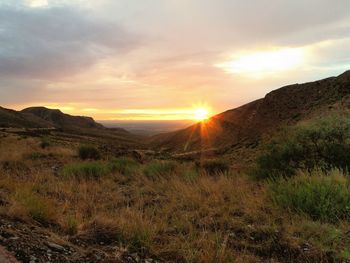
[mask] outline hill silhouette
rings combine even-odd
[[[51,125],[56,128],[67,129],[89,128],[102,129],[105,127],[100,124],[95,122],[92,117],[78,116],[73,116],[62,112],[58,109],[50,109],[43,107],[31,107],[22,110],[21,113],[28,113],[34,115],[39,118],[43,120]]]
[[[17,111],[0,107],[0,128],[38,129],[36,131],[37,133],[41,129],[45,129],[49,128],[54,130],[57,132],[63,132],[70,136],[69,134],[76,134],[82,136],[87,136],[98,137],[102,139],[113,139],[117,143],[124,145],[140,145],[139,141],[140,137],[132,134],[121,128],[107,128],[100,124],[94,121],[94,119],[90,117],[69,115],[64,113],[57,109],[50,109],[43,107],[32,107],[24,109],[21,111]]]
[[[47,128],[51,126],[50,123],[32,114],[30,114],[0,107],[0,127],[4,127],[7,128],[11,127],[16,128]]]

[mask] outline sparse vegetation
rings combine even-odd
[[[42,137],[41,139],[40,146],[43,150],[44,149],[50,146],[51,144],[51,142],[50,138],[46,137]]]
[[[336,222],[342,219],[350,219],[350,184],[347,176],[337,170],[334,170],[329,174],[319,171],[313,171],[311,175],[303,173],[296,177],[288,180],[286,179],[279,179],[270,183],[269,188],[271,198],[274,203],[283,208],[298,212],[305,213],[315,220],[320,220],[326,222]]]
[[[200,163],[200,167],[206,172],[213,175],[218,174],[227,173],[230,169],[229,163],[227,161],[220,159],[212,159],[208,160],[205,160]]]
[[[84,162],[82,163],[75,163],[67,165],[62,169],[62,175],[65,177],[75,177],[81,179],[98,179],[105,175],[109,173],[110,171],[108,168],[105,163],[99,162]]]
[[[267,146],[265,151],[258,160],[258,166],[256,172],[257,177],[262,178],[281,176],[285,176],[289,177],[295,175],[298,170],[302,170],[311,171],[316,168],[328,171],[335,168],[347,170],[350,162],[350,119],[348,115],[342,116],[332,116],[309,123],[302,124],[284,131]]]
[[[97,148],[93,146],[89,145],[83,145],[79,147],[78,152],[79,157],[83,160],[91,159],[96,160],[100,159],[100,154]]]
[[[14,195],[14,199],[19,206],[17,208],[20,213],[23,213],[23,216],[28,216],[37,221],[41,223],[46,224],[53,223],[55,218],[55,212],[53,203],[46,198],[41,197],[30,189],[17,189],[17,191]]]
[[[144,171],[144,173],[148,178],[155,179],[161,176],[169,176],[175,173],[177,168],[178,168],[178,164],[174,161],[153,161],[148,164],[145,167],[143,171]]]
[[[335,262],[348,259],[350,240],[348,236],[350,192],[347,172],[325,169],[306,171],[291,178],[280,176],[274,180],[256,181],[242,174],[238,175],[230,168],[229,163],[220,159],[203,161],[200,166],[190,162],[179,162],[168,160],[154,160],[141,164],[129,158],[123,157],[99,156],[102,160],[97,161],[90,157],[83,161],[78,161],[74,153],[77,143],[70,148],[65,145],[53,145],[42,150],[39,139],[28,138],[19,141],[10,137],[0,142],[0,147],[6,151],[14,143],[21,152],[11,155],[0,155],[0,214],[12,218],[19,218],[27,224],[38,223],[43,230],[84,245],[87,250],[119,247],[143,257],[159,258],[166,262],[262,262],[270,259],[279,262]],[[41,158],[27,158],[32,154],[40,153]]]
[[[134,160],[130,158],[122,157],[118,158],[116,158],[110,161],[109,165],[109,169],[113,172],[117,172],[123,175],[127,175],[127,176],[135,174],[138,170],[139,168],[139,164]]]

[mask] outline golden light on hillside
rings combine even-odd
[[[286,49],[281,49],[269,51],[248,53],[241,53],[236,55],[228,61],[215,65],[215,66],[224,70],[229,73],[242,74],[268,74],[282,71],[292,69],[296,67],[301,64],[304,58],[304,50],[300,48],[284,48]]]

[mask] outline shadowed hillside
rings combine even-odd
[[[328,111],[345,109],[350,107],[350,70],[339,76],[303,84],[296,84],[280,88],[267,94],[265,98],[254,101],[238,108],[226,111],[213,117],[207,121],[194,125],[186,129],[175,132],[153,136],[150,143],[154,147],[179,152],[194,151],[202,149],[212,149],[223,148],[229,151],[230,148],[241,147],[254,147],[260,142],[262,138],[270,136],[280,127],[294,123]]]
[[[61,133],[61,136],[71,137],[76,136],[90,137],[93,142],[99,138],[104,141],[109,141],[113,140],[113,144],[120,145],[140,145],[140,137],[132,134],[121,128],[107,128],[96,122],[91,117],[79,116],[74,116],[64,113],[57,109],[50,109],[43,107],[35,107],[27,108],[21,111],[17,111],[0,107],[0,128],[9,128],[15,132],[23,135],[49,133]],[[105,144],[110,146],[110,142]]]
[[[35,115],[18,112],[17,111],[0,107],[0,127],[4,127],[6,128],[10,127],[17,128],[46,128],[51,126],[50,123],[49,123],[42,119],[35,116]]]
[[[43,107],[31,107],[25,109],[20,112],[24,113],[28,113],[36,116],[50,123],[53,127],[65,129],[84,128],[105,128],[100,124],[96,123],[91,117],[79,116],[73,116],[66,114],[62,113],[59,109],[50,109]]]

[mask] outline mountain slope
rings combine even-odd
[[[272,134],[281,126],[293,124],[299,121],[314,115],[319,115],[327,111],[334,109],[350,109],[350,70],[339,76],[303,84],[296,84],[280,88],[267,94],[265,98],[254,101],[238,108],[226,111],[213,117],[205,122],[196,124],[186,129],[170,133],[158,135],[151,138],[150,143],[152,147],[178,152],[196,151],[202,149],[210,149],[242,147],[253,146],[259,143],[263,137],[267,137]]]
[[[109,129],[94,121],[92,117],[76,116],[66,114],[57,109],[50,109],[43,107],[35,107],[27,108],[21,111],[17,111],[0,107],[0,127],[7,128],[19,128],[23,129],[32,128],[56,128],[56,130],[50,130],[53,132],[59,133],[66,136],[76,135],[81,136],[87,136],[111,141],[116,145],[135,145],[140,146],[141,144],[140,136],[136,136],[121,128],[115,128]]]
[[[103,129],[104,127],[100,124],[96,123],[91,117],[78,116],[74,116],[64,113],[57,109],[50,109],[43,107],[31,107],[23,110],[20,112],[34,115],[43,120],[49,123],[54,127],[64,129],[71,129],[88,128]]]
[[[20,112],[13,110],[0,107],[0,127],[4,127],[23,128],[46,128],[51,126],[50,123],[49,123],[42,119],[34,115]]]

